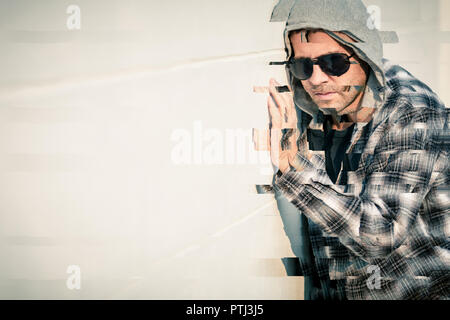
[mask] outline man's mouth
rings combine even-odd
[[[315,97],[319,99],[320,100],[329,100],[333,98],[335,96],[336,92],[316,92],[314,93],[313,93]]]

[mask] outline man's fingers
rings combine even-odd
[[[272,80],[276,88],[281,88],[281,87],[289,89],[287,90],[289,91],[284,90],[284,91],[277,90],[277,93],[278,91],[280,98],[284,100],[286,106],[288,107],[292,102],[292,91],[289,85],[285,86],[281,86],[281,85],[279,82],[272,78],[271,80]]]
[[[270,121],[273,129],[274,128],[280,128],[282,127],[282,123],[281,114],[279,109],[275,103],[271,95],[268,98],[268,106]]]
[[[297,123],[297,116],[293,100],[293,96],[292,92],[281,93],[276,90],[276,86],[281,86],[275,79],[271,79],[270,82],[269,92],[274,99],[280,110],[283,122],[283,128],[288,127],[286,128],[296,127]]]
[[[292,101],[288,106],[288,113],[291,120],[296,123],[297,121],[297,114],[295,108],[295,106],[293,100]]]
[[[288,83],[287,87],[289,90],[289,92],[287,92],[281,95],[285,101],[286,103],[286,109],[290,118],[293,122],[296,122],[297,114],[296,116],[295,105],[293,99],[293,92],[291,87]]]
[[[280,148],[281,130],[279,129],[271,129],[270,132],[270,136],[269,138],[270,144],[269,148],[272,161],[273,164],[277,167],[279,167],[280,156],[281,152]]]
[[[271,79],[269,85],[269,91],[279,109],[280,113],[283,118],[288,116],[287,114],[286,103],[284,99],[282,98],[281,94],[277,91],[275,87],[277,84],[277,82],[273,79]]]
[[[270,134],[268,129],[261,130],[259,129],[255,129],[254,127],[252,134],[253,138],[254,150],[259,151],[270,151]]]

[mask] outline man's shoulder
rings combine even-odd
[[[399,65],[393,64],[384,58],[383,65],[386,80],[385,95],[385,102],[383,106],[384,114],[390,118],[389,121],[397,121],[402,119],[405,121],[415,121],[415,119],[423,119],[425,117],[438,123],[437,127],[441,126],[445,123],[449,113],[445,105],[434,91],[423,82],[418,79],[405,69]]]

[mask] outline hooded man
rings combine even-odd
[[[378,30],[368,27],[369,15],[361,0],[280,0],[272,14],[272,21],[287,20],[284,35],[287,58],[285,63],[290,92],[282,93],[276,87],[281,85],[271,78],[269,86],[270,152],[275,171],[273,187],[282,219],[294,253],[299,258],[301,271],[305,278],[305,299],[450,299],[450,245],[449,194],[448,111],[433,91],[402,68],[383,59],[382,42]]]

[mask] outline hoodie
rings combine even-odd
[[[289,36],[290,31],[301,29],[322,29],[330,36],[340,43],[353,49],[356,55],[371,67],[365,94],[366,99],[363,103],[363,107],[378,107],[383,104],[385,97],[383,90],[386,84],[385,75],[382,67],[383,63],[383,48],[380,33],[376,28],[371,28],[370,17],[364,4],[358,0],[313,0],[307,1],[281,0],[274,8],[270,21],[286,21],[286,26],[283,34],[287,59],[293,54]],[[294,91],[294,97],[297,107],[311,115],[316,122],[319,111],[317,107],[312,101],[307,92],[299,85],[293,87],[293,78],[286,67],[287,79]],[[340,31],[356,41],[348,42],[331,31]]]

